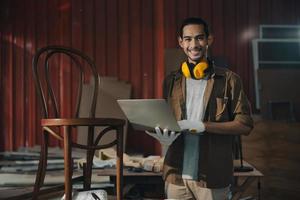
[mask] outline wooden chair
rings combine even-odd
[[[72,156],[72,148],[78,148],[87,150],[87,163],[83,170],[83,182],[85,190],[89,190],[91,186],[92,163],[95,150],[102,149],[117,145],[117,164],[116,168],[117,174],[116,191],[118,200],[122,199],[123,171],[123,128],[125,121],[120,119],[110,118],[95,118],[95,112],[96,102],[98,95],[100,79],[93,61],[87,56],[81,52],[75,49],[58,46],[49,46],[44,48],[39,49],[34,56],[33,61],[33,71],[37,94],[42,106],[43,115],[41,120],[42,134],[43,134],[39,164],[33,194],[33,199],[37,199],[39,194],[44,190],[41,190],[44,180],[46,171],[49,140],[49,135],[53,136],[57,139],[63,141],[64,151],[64,173],[65,181],[64,185],[65,193],[65,199],[72,199],[72,175],[73,169]],[[78,71],[77,97],[76,106],[72,118],[63,116],[60,111],[61,105],[59,101],[59,95],[55,94],[51,79],[53,75],[51,68],[54,63],[49,61],[56,55],[63,57],[68,57],[72,62],[69,66],[72,70],[64,75],[72,76],[74,70]],[[89,118],[79,118],[79,108],[81,100],[82,86],[85,80],[85,73],[93,77],[90,79],[94,81],[94,85],[91,105],[89,111]],[[88,127],[87,135],[87,145],[78,144],[72,141],[72,135],[76,130],[76,126],[84,126]],[[102,136],[112,130],[116,130],[116,140],[108,144],[98,145]],[[94,127],[104,127],[95,140],[94,138]],[[59,68],[66,67],[59,64]],[[57,78],[61,73],[57,73]],[[68,91],[73,88],[67,88]]]

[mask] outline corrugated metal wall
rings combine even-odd
[[[237,72],[243,78],[245,90],[252,101],[254,100],[252,60],[250,43],[252,38],[258,37],[258,24],[300,24],[300,17],[297,10],[300,6],[297,0],[178,0],[1,0],[0,5],[1,22],[0,43],[1,82],[0,101],[1,106],[0,135],[0,149],[12,150],[20,146],[31,146],[39,143],[40,135],[39,120],[39,112],[32,79],[31,60],[37,48],[52,44],[58,44],[81,49],[95,60],[100,75],[115,76],[132,84],[133,88],[133,98],[152,98],[161,96],[161,86],[164,74],[163,65],[164,61],[163,54],[164,48],[177,48],[176,32],[182,19],[189,16],[201,16],[211,24],[215,37],[215,43],[213,47],[213,54],[217,56],[223,56],[228,60],[231,69]],[[133,134],[129,139],[131,145],[141,146],[147,150],[158,149],[158,145],[142,134]],[[65,99],[66,105],[63,112],[71,114],[72,96],[70,89],[70,99]],[[57,80],[56,84],[69,85],[72,89],[72,80]],[[62,58],[57,58],[56,62],[60,64],[68,64],[69,61]],[[68,71],[60,71],[57,73],[73,73]],[[52,145],[59,144],[55,141],[51,141]]]

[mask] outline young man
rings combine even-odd
[[[210,47],[214,38],[210,35],[208,26],[206,22],[200,18],[188,18],[183,21],[178,38],[179,45],[187,56],[187,60],[181,65],[179,70],[166,77],[164,84],[164,96],[171,105],[182,131],[178,137],[174,137],[174,141],[170,146],[165,157],[163,177],[166,184],[166,192],[167,198],[174,199],[220,200],[227,199],[230,191],[230,185],[232,181],[233,171],[233,159],[232,144],[234,135],[245,135],[249,134],[253,126],[250,110],[249,102],[243,90],[241,81],[238,75],[227,69],[215,66],[209,59],[207,55],[207,51]],[[157,135],[162,135],[159,129],[156,129]]]

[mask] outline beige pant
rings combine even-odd
[[[228,200],[230,190],[229,186],[225,188],[215,189],[211,189],[200,187],[197,183],[197,181],[191,180],[184,180],[184,186],[180,186],[168,183],[166,183],[165,187],[165,191],[168,199],[192,200]]]

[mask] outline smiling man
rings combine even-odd
[[[213,37],[210,34],[207,23],[202,18],[188,18],[184,20],[179,32],[178,42],[187,57],[186,61],[180,66],[178,70],[167,76],[164,82],[164,96],[170,104],[181,128],[181,133],[170,146],[165,157],[164,168],[164,177],[167,198],[174,199],[221,200],[228,199],[233,175],[233,159],[232,144],[234,135],[248,135],[253,127],[249,103],[247,98],[243,90],[241,81],[238,75],[227,69],[215,66],[208,56],[208,51],[213,41]]]
[[[179,37],[178,36],[179,44],[187,56],[189,62],[195,64],[201,61],[201,59],[206,59],[205,55],[206,51],[205,51],[209,44],[210,45],[211,45],[213,40],[211,35],[208,35],[208,30],[205,30],[204,25],[198,24],[188,24],[183,27]]]

